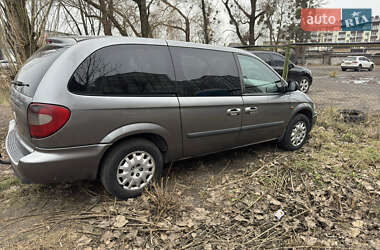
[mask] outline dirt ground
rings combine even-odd
[[[327,106],[333,106],[339,108],[357,109],[368,112],[380,113],[380,69],[376,69],[372,72],[364,71],[359,72],[351,71],[347,71],[345,72],[341,71],[340,67],[330,66],[315,66],[310,68],[313,74],[313,83],[309,92],[309,94],[318,105]]]
[[[341,248],[380,249],[380,69],[373,72],[342,72],[336,67],[312,67],[314,80],[309,94],[316,102],[320,116],[307,144],[300,150],[293,152],[281,151],[273,142],[182,161],[166,166],[163,181],[139,198],[119,201],[108,195],[99,182],[81,182],[70,184],[48,185],[24,185],[19,183],[8,166],[0,165],[0,249],[74,249],[232,249],[281,248]],[[341,121],[335,108],[354,108],[368,112],[368,118],[364,124],[346,124]],[[4,155],[4,144],[8,121],[11,117],[10,107],[3,104],[0,108],[0,150]],[[336,72],[335,77],[330,77],[331,72]]]

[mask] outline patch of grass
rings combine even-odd
[[[177,187],[175,183],[170,187],[168,182],[170,178],[166,178],[161,178],[161,180],[153,183],[150,189],[145,191],[146,192],[142,195],[146,195],[151,205],[153,214],[160,218],[164,215],[174,212],[180,207],[180,197],[178,193]]]
[[[16,177],[12,176],[9,177],[4,180],[0,182],[0,192],[2,192],[2,191],[10,189],[13,186],[17,186],[21,184],[21,183]]]

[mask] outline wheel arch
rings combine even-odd
[[[309,74],[305,73],[302,75],[301,75],[300,79],[303,79],[301,78],[306,77],[309,81],[309,86],[311,86],[312,82],[312,78]]]
[[[304,103],[295,108],[292,113],[280,138],[279,137],[280,142],[283,138],[285,134],[287,129],[288,129],[289,124],[296,115],[301,114],[305,115],[309,120],[311,125],[313,117],[313,113],[312,109],[309,104]]]
[[[113,131],[106,136],[101,140],[101,143],[111,144],[103,153],[100,160],[97,171],[97,178],[99,178],[100,171],[104,160],[109,152],[118,145],[135,138],[142,138],[147,140],[151,142],[156,145],[163,155],[164,163],[168,162],[167,155],[169,150],[168,141],[168,131],[164,128],[156,124],[146,123],[137,124],[127,125],[117,129]]]

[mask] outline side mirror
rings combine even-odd
[[[293,81],[289,82],[288,86],[288,90],[289,92],[293,92],[299,90],[300,88],[299,83],[296,81]]]
[[[289,63],[289,69],[291,69],[295,67],[293,63]]]

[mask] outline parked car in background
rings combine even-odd
[[[8,60],[4,59],[3,59],[1,60],[0,61],[0,72],[1,70],[5,70],[9,69],[9,65]]]
[[[362,56],[349,56],[345,58],[344,58],[342,64],[341,62],[341,67],[342,71],[346,71],[348,69],[352,69],[356,71],[360,71],[363,69],[367,69],[368,71],[372,71],[374,68],[374,64],[371,60],[366,57]]]
[[[176,160],[202,155],[266,141],[276,141],[286,150],[297,150],[305,143],[316,118],[314,103],[308,96],[298,90],[296,82],[287,83],[270,67],[255,56],[243,50],[206,45],[164,40],[108,37],[93,39],[75,39],[71,41],[52,43],[40,49],[22,67],[12,83],[11,94],[11,103],[15,119],[10,122],[5,146],[15,173],[25,183],[46,183],[63,182],[87,179],[100,179],[107,191],[116,196],[123,199],[140,195],[145,188],[160,177],[164,164]]]
[[[12,65],[10,64],[15,64],[15,62],[10,62],[6,59],[2,59],[1,61],[0,59],[0,71],[4,71],[5,69],[5,71],[9,70]]]
[[[289,62],[288,78],[288,82],[295,81],[300,85],[300,91],[307,93],[312,83],[312,74],[311,70],[301,66],[298,66],[291,62]],[[251,53],[259,57],[274,69],[282,76],[285,59],[285,57],[279,53],[266,51],[251,51]]]

